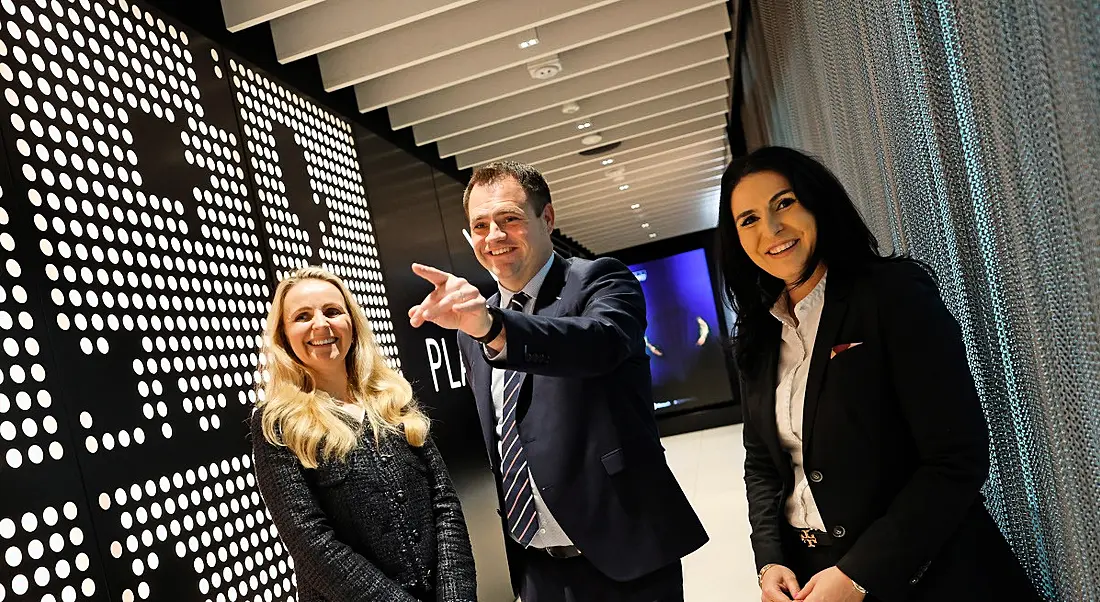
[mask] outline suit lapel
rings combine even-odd
[[[491,452],[496,448],[495,415],[492,388],[492,366],[485,360],[480,344],[471,340],[470,346],[472,376],[474,384],[474,393],[484,438],[494,469],[499,462],[497,455]],[[534,313],[537,314],[558,299],[564,284],[568,262],[555,252],[553,261],[536,299]],[[520,424],[530,404],[533,382],[528,382],[523,385],[522,395],[517,408],[517,420]],[[499,307],[501,299],[499,292],[487,299],[487,304]],[[508,349],[508,353],[523,353],[523,350]],[[533,381],[533,377],[526,377],[529,381]]]
[[[789,466],[789,459],[780,446],[776,416],[776,397],[780,330],[782,324],[768,316],[772,323],[765,337],[770,342],[761,346],[767,351],[760,369],[760,376],[755,385],[746,389],[753,392],[750,402],[752,404],[755,415],[759,417],[757,421],[764,429],[764,440],[777,466]]]
[[[555,252],[551,266],[546,275],[538,292],[532,314],[539,315],[545,309],[559,299],[564,284],[567,267],[567,261]],[[531,405],[537,376],[528,374],[521,376],[525,381],[522,386],[516,412],[518,425],[522,433],[523,422]],[[507,353],[526,353],[526,350],[511,350]],[[525,441],[529,442],[535,439],[527,439]]]
[[[565,283],[565,279],[567,268],[567,261],[555,252],[553,256],[553,261],[549,270],[542,284],[537,297],[533,313],[537,315],[545,308],[559,298]]]
[[[826,282],[825,299],[812,353],[810,367],[807,378],[803,417],[803,451],[808,454],[812,443],[813,430],[822,386],[830,358],[830,351],[835,343],[848,308],[848,295],[851,285],[851,280],[839,271],[830,271]]]

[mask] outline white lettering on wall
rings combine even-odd
[[[435,392],[440,392],[440,372],[446,370],[446,383],[450,389],[456,389],[466,385],[466,378],[465,367],[458,353],[454,353],[454,360],[452,361],[447,339],[437,340],[429,337],[425,342]]]

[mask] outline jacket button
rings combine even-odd
[[[836,538],[843,538],[846,534],[846,530],[843,526],[839,525],[832,529],[832,535]]]
[[[403,490],[398,490],[395,495],[397,501],[403,503],[405,500],[405,494]]]
[[[812,482],[819,483],[823,480],[823,474],[819,471],[815,470],[810,473],[810,479]]]

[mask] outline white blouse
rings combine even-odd
[[[810,528],[826,532],[824,523],[813,497],[803,463],[803,416],[808,374],[813,349],[825,299],[826,274],[807,296],[794,306],[794,316],[790,316],[788,298],[784,293],[770,311],[783,324],[778,367],[775,411],[780,445],[790,456],[795,478],[795,488],[785,504],[785,513],[790,525],[799,529]]]

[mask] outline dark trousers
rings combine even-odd
[[[544,551],[533,548],[523,551],[525,566],[524,579],[521,596],[523,602],[684,602],[682,565],[679,561],[633,581],[617,582],[602,574],[583,556],[565,559],[553,558]]]

